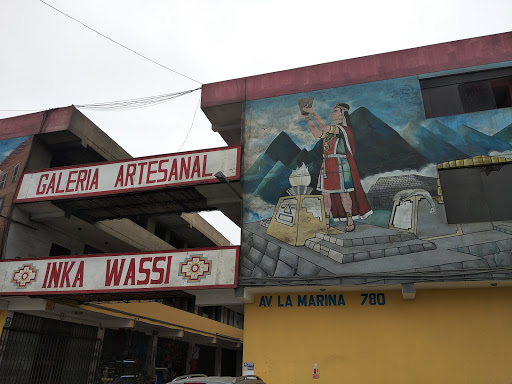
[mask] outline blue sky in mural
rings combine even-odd
[[[0,141],[0,162],[4,161],[7,156],[13,151],[23,142],[28,138],[31,136],[23,136],[25,137],[21,137],[5,140]]]
[[[246,158],[247,164],[251,164],[255,159],[276,136],[281,131],[286,131],[298,146],[309,150],[314,146],[317,140],[313,138],[304,119],[300,114],[297,103],[299,99],[306,97],[314,97],[314,112],[330,123],[329,117],[333,104],[337,102],[349,103],[351,113],[360,107],[364,106],[376,116],[396,130],[399,130],[410,121],[424,121],[425,117],[419,84],[417,77],[407,77],[402,78],[328,89],[247,102],[247,106],[245,142],[251,144],[250,154]],[[401,108],[405,104],[409,108]]]
[[[407,77],[342,87],[289,95],[247,102],[246,109],[245,149],[244,156],[245,167],[250,166],[280,132],[285,131],[300,148],[310,149],[315,145],[316,141],[311,134],[306,123],[298,108],[298,100],[305,97],[314,97],[314,112],[329,123],[329,116],[334,103],[341,102],[350,104],[350,114],[360,107],[364,107],[370,110],[372,114],[397,131],[404,127],[408,122],[413,121],[424,127],[428,126],[433,120],[438,120],[453,130],[460,125],[466,125],[488,135],[493,135],[508,125],[512,123],[512,110],[508,108],[453,116],[449,116],[426,120],[418,77]]]

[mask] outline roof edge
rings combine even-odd
[[[213,83],[203,85],[201,105],[202,108],[298,93],[389,79],[494,63],[512,60],[512,32],[503,33],[455,41],[367,56],[248,77]]]

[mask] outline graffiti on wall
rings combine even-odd
[[[242,178],[244,197],[244,218],[242,244],[241,282],[256,278],[291,276],[307,277],[318,276],[333,284],[369,283],[387,278],[340,278],[357,272],[372,273],[392,273],[393,281],[402,273],[498,267],[512,265],[507,252],[512,250],[512,224],[498,223],[448,224],[436,166],[444,162],[488,155],[512,158],[512,108],[426,119],[418,77],[402,78],[246,102],[244,138],[244,158]]]

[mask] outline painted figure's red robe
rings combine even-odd
[[[354,157],[356,150],[354,136],[352,129],[349,125],[344,127],[348,140],[348,146],[345,140],[345,136],[340,131],[339,140],[343,140],[346,150],[346,154],[349,164],[352,176],[354,187],[353,191],[349,192],[352,202],[352,215],[355,219],[359,218],[363,219],[373,213],[361,184],[360,178]],[[346,220],[346,213],[341,202],[341,197],[339,193],[331,193],[331,200],[332,204],[331,211],[332,215],[335,220]]]

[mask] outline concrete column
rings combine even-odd
[[[190,361],[192,357],[192,355],[195,349],[195,344],[193,343],[189,343],[188,348],[187,354],[186,365],[185,374],[189,374],[190,372]]]
[[[155,373],[155,362],[157,351],[158,336],[152,336],[152,338],[149,343],[148,351],[146,361],[145,367],[144,371],[147,376],[154,377]]]
[[[222,353],[222,348],[218,347],[215,352],[215,358],[214,375],[217,376],[221,376],[221,371]]]
[[[240,349],[236,351],[236,376],[242,376],[242,350]]]
[[[148,218],[147,228],[146,228],[150,233],[155,234],[156,222],[154,219],[150,218]]]

